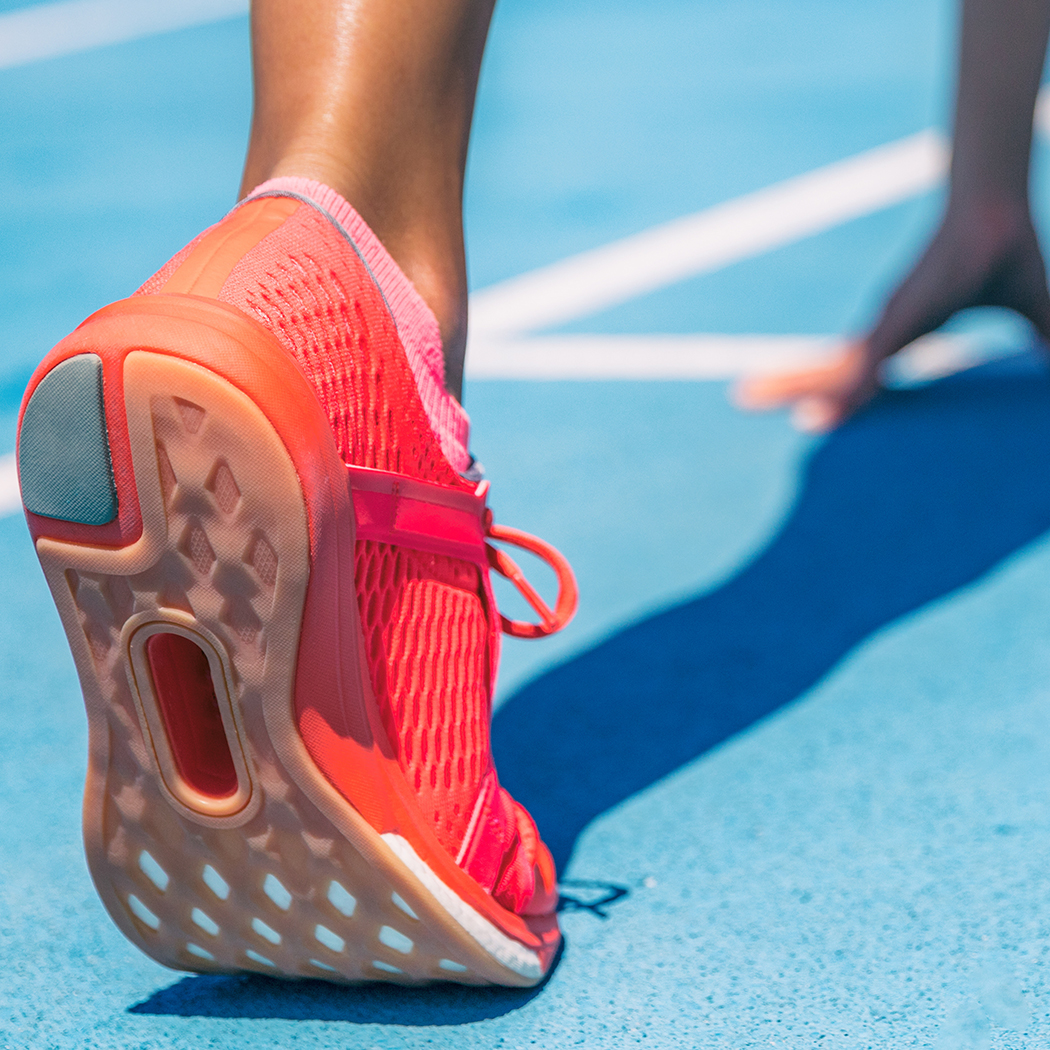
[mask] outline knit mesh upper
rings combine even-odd
[[[455,857],[471,815],[481,778],[490,767],[488,694],[490,629],[478,570],[472,563],[367,541],[356,543],[355,576],[370,677],[385,726],[401,766],[440,842]],[[446,460],[421,403],[414,377],[381,294],[338,231],[323,215],[306,205],[244,256],[223,285],[219,298],[260,321],[290,351],[313,386],[328,416],[340,456],[349,464],[385,470],[472,490]],[[157,291],[174,267],[171,263],[142,290]]]
[[[360,266],[345,265],[349,249],[327,219],[306,206],[244,257],[224,285],[220,297],[263,322],[292,353],[315,389],[328,415],[340,454],[346,463],[401,473],[446,484],[468,487],[446,460],[427,419],[411,370],[399,345],[397,332],[378,290]]]
[[[480,580],[473,564],[366,540],[357,544],[356,577],[364,625],[367,656],[376,693],[384,698],[381,709],[388,735],[398,742],[400,764],[442,846],[455,856],[471,814],[480,781],[489,766],[489,710],[487,687],[489,676],[489,637],[484,608],[478,596]]]
[[[383,722],[401,768],[440,844],[454,857],[460,853],[483,783],[495,784],[490,749],[493,624],[480,571],[470,562],[362,539],[355,547],[355,579],[369,673]],[[311,383],[328,417],[339,453],[347,464],[390,471],[472,492],[474,488],[450,464],[433,429],[412,368],[382,293],[343,235],[323,213],[305,204],[252,248],[234,266],[217,296],[262,323],[287,348]],[[146,294],[159,292],[194,247],[194,241],[139,290]],[[513,907],[528,897],[524,890],[501,891],[511,853],[493,870],[495,895]],[[512,867],[526,866],[510,881],[531,885],[532,849],[517,855]],[[497,859],[514,844],[491,841]]]

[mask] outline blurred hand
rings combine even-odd
[[[1010,308],[1028,319],[1045,342],[1050,334],[1050,304],[1044,263],[1026,202],[980,202],[950,205],[941,226],[916,266],[891,296],[877,324],[865,339],[859,340],[826,364],[797,371],[747,378],[738,383],[733,393],[734,402],[744,409],[760,411],[791,406],[793,424],[803,431],[824,432],[834,429],[878,392],[881,362],[921,336],[936,329],[960,310],[981,305]]]

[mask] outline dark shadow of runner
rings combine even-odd
[[[594,818],[806,692],[852,649],[880,627],[969,583],[1050,528],[1050,380],[1032,355],[974,370],[920,390],[886,394],[871,410],[827,438],[806,466],[797,503],[774,540],[730,581],[713,591],[629,626],[525,686],[498,710],[492,730],[500,780],[531,812],[563,871],[579,834]]]
[[[195,1017],[303,1020],[404,1026],[408,1027],[457,1025],[495,1018],[521,1008],[542,991],[543,985],[531,989],[477,988],[446,984],[415,988],[378,984],[350,987],[312,980],[287,981],[256,975],[235,976],[187,976],[128,1009],[131,1014]]]

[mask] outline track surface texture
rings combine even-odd
[[[21,517],[0,516],[0,1048],[13,1048],[500,1047],[906,1048],[1034,1050],[1050,1043],[1050,381],[1024,329],[995,317],[968,319],[953,332],[997,359],[932,382],[902,384],[830,438],[800,437],[782,416],[743,417],[726,402],[724,380],[644,376],[519,377],[498,341],[478,345],[465,396],[498,519],[546,537],[575,564],[582,611],[567,632],[545,643],[508,642],[493,735],[502,781],[534,813],[563,873],[565,952],[540,989],[336,987],[319,981],[177,974],[141,955],[110,922],[89,878],[79,826],[88,732],[73,662]],[[500,0],[482,82],[466,200],[472,282],[481,295],[517,277],[947,124],[956,10],[947,0],[893,0],[873,6],[815,0]],[[247,20],[233,16],[0,68],[0,454],[13,450],[16,404],[31,370],[47,349],[99,305],[123,297],[233,201],[249,116]],[[724,346],[782,346],[862,328],[929,232],[941,206],[934,151],[930,175],[894,200],[744,251],[727,242],[720,261],[617,296],[599,287],[601,306],[502,333],[527,343],[716,336]],[[1037,138],[1033,195],[1044,232],[1050,217],[1045,140]]]

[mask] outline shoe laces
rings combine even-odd
[[[500,619],[503,632],[517,638],[535,639],[553,634],[563,629],[574,617],[578,604],[578,589],[574,573],[567,559],[552,545],[524,531],[497,524],[492,520],[491,510],[486,510],[485,533],[488,539],[518,547],[538,556],[554,570],[558,583],[558,594],[553,610],[529,582],[520,568],[506,552],[486,541],[485,546],[489,567],[512,584],[541,619],[539,623],[510,619],[501,612]]]

